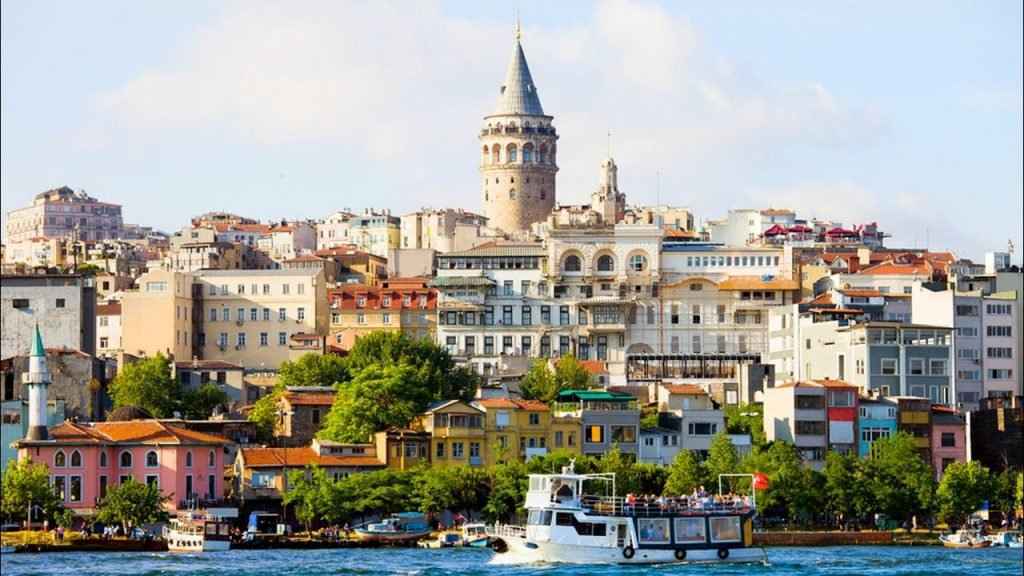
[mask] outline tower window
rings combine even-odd
[[[517,162],[518,150],[516,144],[509,144],[506,148],[506,163],[513,163]]]
[[[543,199],[541,200],[546,199],[546,190],[542,189],[540,192],[540,198]]]
[[[526,143],[523,148],[523,163],[533,163],[533,147],[532,143]]]
[[[509,198],[514,200],[516,197],[516,193],[514,188],[509,190]]]

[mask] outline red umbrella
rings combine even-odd
[[[753,488],[759,490],[766,490],[769,486],[769,479],[767,475],[759,472],[754,474],[753,484]]]

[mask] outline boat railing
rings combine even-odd
[[[600,496],[584,496],[581,502],[582,506],[598,514],[621,516],[656,517],[663,516],[721,514],[743,514],[751,512],[754,508],[748,497],[739,496],[728,498],[700,497],[660,497],[655,499]]]
[[[524,526],[497,524],[499,525],[488,526],[486,531],[488,535],[497,537],[526,538],[526,530]]]

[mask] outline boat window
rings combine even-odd
[[[666,544],[670,542],[669,533],[669,519],[665,518],[643,518],[638,520],[638,530],[640,542],[646,544]]]
[[[675,543],[703,543],[706,541],[705,520],[702,516],[694,518],[675,518],[674,534]]]
[[[713,517],[709,518],[710,532],[712,542],[737,542],[741,541],[741,537],[740,518],[736,516],[728,516],[724,517]]]
[[[556,525],[561,526],[573,526],[575,520],[573,515],[569,513],[557,513],[556,520]]]
[[[552,518],[552,511],[543,511],[535,510],[530,512],[528,518],[528,524],[533,525],[550,526]]]

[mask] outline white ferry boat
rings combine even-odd
[[[215,516],[193,512],[187,512],[170,521],[170,526],[165,529],[164,535],[169,551],[178,552],[226,551],[230,549],[230,542],[231,524]]]
[[[498,525],[488,529],[495,555],[492,563],[513,564],[541,562],[590,564],[601,563],[643,564],[689,562],[768,562],[763,548],[752,546],[752,520],[756,512],[756,501],[744,497],[660,498],[656,501],[615,497],[615,474],[576,474],[571,464],[564,468],[561,474],[530,475],[525,507],[528,512],[527,526]],[[602,483],[611,489],[611,496],[592,496],[584,494],[584,484]]]

